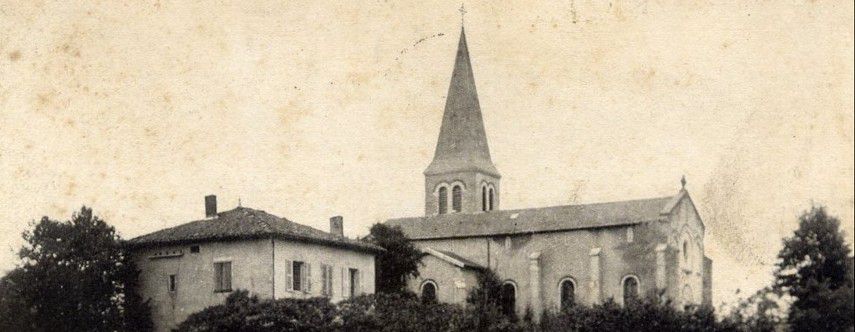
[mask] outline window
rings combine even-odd
[[[627,242],[632,243],[634,240],[634,231],[632,226],[631,226],[627,228],[626,234],[626,238]]]
[[[504,315],[509,316],[515,316],[516,298],[516,288],[513,282],[509,281],[504,283],[501,287],[500,296],[500,302],[502,311]]]
[[[482,211],[487,211],[487,188],[486,186],[482,186]]]
[[[623,282],[623,301],[624,305],[631,303],[638,298],[638,292],[639,282],[637,277],[631,275],[624,277]]]
[[[494,191],[491,187],[489,190],[489,199],[488,210],[490,211],[494,210]]]
[[[294,275],[294,281],[292,285],[291,289],[297,291],[303,291],[305,287],[306,280],[305,276],[306,272],[303,269],[304,263],[295,261],[291,264],[292,266],[291,270]]]
[[[172,274],[168,276],[168,291],[171,292],[175,292],[177,289],[177,276],[174,274]]]
[[[447,188],[443,186],[439,188],[438,195],[438,212],[439,214],[443,214],[447,213],[447,198],[448,200]]]
[[[350,270],[349,268],[349,292],[350,296],[355,296],[359,294],[360,292],[360,284],[359,271],[356,269],[351,268]]]
[[[683,261],[687,263],[688,263],[688,241],[684,241],[682,247]]]
[[[232,289],[231,281],[232,277],[231,270],[231,262],[214,262],[215,280],[215,292],[230,292]]]
[[[452,207],[454,212],[460,212],[462,209],[462,187],[458,185],[455,185],[452,189]]]
[[[571,307],[575,302],[575,282],[570,278],[564,278],[560,283],[560,302],[562,310]]]
[[[196,245],[194,245],[190,247],[190,252],[193,253],[199,253],[200,251],[200,246]]]
[[[331,265],[321,264],[322,272],[322,296],[333,297],[333,268]]]
[[[429,280],[423,283],[421,291],[421,298],[423,303],[437,303],[437,286],[433,281]]]

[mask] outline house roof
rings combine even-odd
[[[648,221],[660,220],[669,214],[686,192],[682,190],[679,195],[646,199],[591,204],[571,205],[513,210],[491,211],[467,214],[455,213],[430,216],[394,219],[387,221],[388,225],[401,227],[405,234],[413,240],[520,234],[549,232],[608,227],[636,224]]]
[[[460,38],[453,71],[447,95],[443,118],[433,160],[423,174],[432,175],[463,171],[480,171],[498,177],[500,176],[491,159],[484,125],[466,40],[465,31],[461,29]]]
[[[215,218],[198,220],[137,237],[129,240],[128,244],[134,247],[144,247],[159,245],[197,242],[220,241],[266,238],[274,238],[306,242],[370,252],[376,252],[384,250],[369,243],[331,234],[311,227],[299,224],[263,211],[242,207],[238,207],[231,210],[218,213]]]
[[[446,262],[464,269],[470,269],[483,270],[486,268],[481,265],[477,263],[473,262],[454,253],[449,251],[437,250],[429,247],[422,250],[426,255],[430,255],[435,257]]]

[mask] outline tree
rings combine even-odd
[[[17,301],[28,309],[20,321],[31,329],[39,331],[142,331],[151,330],[150,309],[137,292],[137,278],[139,273],[114,228],[101,219],[93,215],[91,209],[84,206],[67,221],[61,222],[44,217],[23,234],[26,243],[19,252],[21,267],[6,277],[17,286],[8,301]]]
[[[845,242],[838,219],[827,214],[824,207],[815,207],[800,217],[799,227],[792,237],[785,239],[783,248],[778,255],[779,261],[777,265],[775,287],[787,293],[795,299],[789,311],[788,323],[793,330],[800,331],[814,330],[819,331],[845,331],[853,328],[853,274],[849,256],[850,248]]]
[[[399,226],[390,226],[379,223],[372,226],[367,240],[372,243],[385,249],[386,250],[377,256],[376,283],[378,292],[385,293],[393,293],[405,291],[407,278],[419,276],[418,268],[421,263],[422,254],[405,235]]]

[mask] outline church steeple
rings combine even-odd
[[[491,159],[467,44],[465,30],[462,26],[449,89],[447,95],[443,118],[433,160],[424,172],[426,179],[426,215],[458,212],[469,213],[490,211],[498,208],[498,188],[500,175]]]
[[[466,41],[465,29],[461,28],[460,37],[454,67],[446,100],[443,119],[433,161],[425,171],[425,175],[433,175],[457,171],[480,171],[495,176],[500,176],[491,159],[473,73]]]

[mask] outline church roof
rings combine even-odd
[[[231,210],[218,213],[216,218],[198,220],[137,237],[127,241],[133,247],[141,247],[211,241],[221,241],[267,238],[274,238],[320,244],[363,251],[376,252],[384,249],[368,243],[332,234],[279,217],[261,210],[242,207],[238,207]]]
[[[469,214],[456,213],[419,217],[392,219],[386,222],[392,226],[399,225],[407,236],[414,240],[521,234],[564,231],[638,224],[647,221],[660,220],[672,210],[676,204],[686,193],[682,191],[679,195],[656,198],[603,203],[558,206],[550,207],[482,212]]]
[[[464,29],[461,29],[460,38],[453,71],[447,96],[442,123],[433,161],[424,172],[425,176],[461,171],[479,171],[496,176],[500,176],[491,159],[479,102]]]

